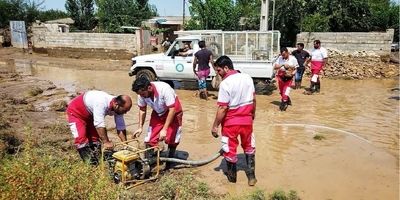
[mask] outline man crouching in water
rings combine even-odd
[[[274,64],[274,69],[279,71],[277,71],[277,73],[276,77],[278,81],[278,85],[280,92],[281,97],[280,110],[285,112],[288,106],[288,105],[292,105],[291,100],[289,96],[293,77],[296,73],[296,68],[299,66],[297,60],[294,56],[290,55],[287,48],[285,47],[284,47],[280,49],[281,54]]]
[[[241,145],[245,153],[247,164],[246,174],[248,178],[248,185],[253,186],[256,184],[257,180],[255,176],[255,139],[253,131],[253,121],[255,117],[256,105],[254,82],[249,75],[234,70],[232,62],[230,58],[226,56],[222,56],[215,61],[215,65],[217,72],[223,79],[220,85],[217,103],[218,107],[215,119],[212,127],[211,132],[214,137],[218,137],[218,128],[220,124],[222,125],[221,134],[222,150],[224,151],[223,155],[227,164],[227,174],[228,181],[235,183],[237,179],[237,171],[236,164],[238,160],[236,151],[239,144],[238,136],[240,136]]]
[[[134,138],[138,137],[142,133],[147,111],[147,104],[153,109],[150,120],[147,134],[144,140],[147,148],[157,146],[159,141],[163,139],[168,146],[169,152],[168,157],[174,157],[176,148],[180,141],[182,128],[182,121],[183,111],[178,97],[170,85],[164,82],[151,82],[144,77],[139,77],[132,85],[132,91],[138,94],[139,118],[138,128],[134,133]],[[166,170],[172,167],[171,163],[167,161]],[[148,158],[152,157],[153,152],[149,152],[146,156]]]

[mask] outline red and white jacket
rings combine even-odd
[[[253,103],[255,95],[255,91],[254,84],[252,78],[247,74],[239,73],[234,70],[227,73],[220,85],[218,96],[218,100],[217,105],[224,106],[228,106],[228,111],[222,123],[223,126],[238,125],[253,125],[253,113],[254,107]]]
[[[139,95],[138,98],[138,106],[142,108],[147,106],[148,105],[149,106],[160,116],[164,115],[168,110],[171,107],[175,107],[175,109],[176,113],[181,112],[182,108],[179,100],[174,90],[167,83],[163,82],[151,82],[153,89],[154,94],[154,98],[144,98]]]

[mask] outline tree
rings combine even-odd
[[[96,2],[98,9],[97,15],[99,20],[99,24],[102,31],[113,33],[123,32],[127,30],[125,30],[120,27],[124,26],[141,26],[142,21],[149,19],[153,16],[158,15],[156,10],[153,5],[149,5],[148,0],[97,0]]]
[[[304,1],[300,0],[280,0],[276,5],[275,17],[274,24],[274,29],[281,31],[281,46],[293,46],[296,40],[296,36],[300,31],[300,27],[303,11],[304,5]],[[272,11],[270,11],[271,15],[272,15]],[[269,18],[272,19],[272,16]]]
[[[309,32],[325,32],[329,31],[329,17],[321,15],[320,13],[314,13],[316,14],[306,16],[302,21],[302,26],[301,24],[302,30],[300,31]]]
[[[237,0],[236,3],[237,9],[238,7],[239,16],[241,16],[243,20],[241,20],[243,24],[242,25],[242,29],[245,30],[259,30],[260,25],[260,21],[261,1],[259,0]]]
[[[399,4],[392,3],[390,7],[389,12],[388,28],[393,28],[394,30],[394,37],[393,41],[395,42],[399,42],[399,23],[400,15],[399,17],[400,8]]]
[[[45,21],[53,20],[57,19],[66,18],[69,16],[68,13],[67,13],[63,11],[50,9],[51,10],[48,10],[40,12],[38,18],[39,20],[44,22]]]
[[[12,20],[20,20],[24,21],[28,24],[31,23],[36,20],[38,16],[42,9],[42,7],[44,0],[38,0],[40,1],[32,0],[0,0],[0,10],[3,12],[0,12],[0,26],[1,28],[9,26],[9,21]]]
[[[369,9],[371,13],[370,19],[369,19],[371,23],[371,30],[378,31],[385,31],[388,27],[390,12],[390,0],[368,0],[368,3]]]
[[[353,32],[369,31],[371,26],[371,22],[369,20],[371,16],[367,0],[324,0],[325,8],[331,8],[325,10],[328,12],[322,13],[326,16],[329,16],[329,21],[330,31],[337,32],[348,32],[355,31]]]
[[[90,30],[94,28],[95,27],[95,23],[96,21],[94,15],[94,0],[67,0],[65,6],[66,9],[69,15],[75,22],[74,24],[78,29],[83,30]]]
[[[239,26],[239,13],[237,8],[232,0],[191,0],[190,3],[191,3],[190,7],[189,7],[193,22],[189,21],[188,23],[193,25],[198,24],[197,27],[186,27],[189,29],[195,28],[206,29],[237,30]]]

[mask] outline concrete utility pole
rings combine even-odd
[[[268,23],[269,7],[269,0],[261,0],[261,6],[260,23],[260,31],[268,31]]]
[[[182,30],[184,30],[185,18],[185,0],[183,0],[183,15],[182,26]]]

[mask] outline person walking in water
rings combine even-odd
[[[324,66],[326,65],[328,57],[328,53],[326,49],[322,47],[321,48],[321,44],[320,40],[315,40],[314,43],[314,48],[311,52],[311,75],[310,88],[309,92],[305,93],[308,94],[319,93],[321,88],[320,77]]]
[[[289,96],[290,94],[290,87],[292,83],[293,77],[296,73],[296,70],[298,66],[298,63],[295,57],[289,54],[288,49],[284,47],[280,49],[281,54],[274,64],[274,69],[277,70],[276,77],[278,81],[278,86],[280,91],[281,99],[280,107],[279,107],[281,111],[286,111],[288,105],[293,105]]]
[[[207,100],[208,100],[208,94],[206,80],[210,73],[210,66],[213,66],[213,59],[212,52],[206,48],[206,44],[204,40],[199,42],[199,47],[202,49],[195,53],[195,58],[193,64],[193,71],[198,80],[199,95],[201,99],[202,97]]]
[[[304,44],[302,43],[298,43],[297,45],[297,49],[292,52],[292,55],[297,59],[299,67],[297,67],[295,77],[295,84],[294,89],[300,89],[301,87],[302,78],[305,70],[305,65],[303,64],[308,63],[308,62],[310,58],[310,54],[306,51],[304,49]]]
[[[216,116],[212,127],[211,132],[214,137],[219,137],[218,128],[221,124],[221,138],[223,154],[227,164],[227,172],[226,174],[229,182],[235,183],[237,180],[237,169],[236,164],[238,160],[237,155],[237,147],[239,143],[238,137],[240,136],[241,145],[246,156],[246,173],[248,180],[248,185],[253,186],[256,184],[257,180],[255,176],[255,139],[253,131],[253,122],[255,118],[256,107],[256,103],[254,83],[251,77],[247,74],[241,73],[235,70],[232,62],[230,58],[226,56],[222,56],[216,60],[215,65],[217,72],[223,79],[220,85],[217,104],[218,106]]]

